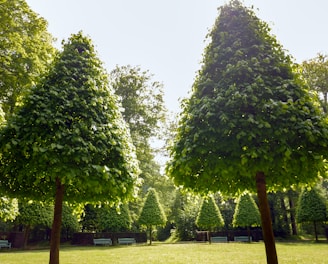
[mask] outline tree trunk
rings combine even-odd
[[[291,191],[288,191],[289,206],[290,212],[290,218],[292,230],[292,235],[297,235],[297,229],[295,213],[295,206],[294,202],[292,198],[292,194]]]
[[[50,250],[50,257],[49,264],[59,264],[59,258],[60,236],[61,232],[62,214],[62,207],[64,196],[64,185],[62,185],[59,178],[56,178],[56,191],[55,198],[54,213],[54,217],[51,231]]]
[[[257,192],[259,203],[259,207],[261,218],[262,232],[265,245],[267,261],[267,264],[278,264],[277,251],[276,253],[275,241],[273,233],[272,223],[270,214],[270,210],[267,197],[266,188],[265,176],[263,172],[256,172],[256,182]]]
[[[27,247],[29,236],[30,230],[30,228],[31,230],[30,225],[26,225],[24,232],[24,239],[23,248],[26,249]]]
[[[317,229],[316,221],[313,221],[314,227],[315,238],[316,242],[318,242],[318,238]]]
[[[152,245],[152,225],[150,225],[149,229],[149,233],[150,245]]]

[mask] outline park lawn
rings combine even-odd
[[[161,264],[197,264],[207,263],[234,264],[240,263],[247,264],[261,264],[266,263],[265,251],[263,243],[226,243],[212,244],[196,243],[174,244],[164,244],[156,243],[152,246],[145,245],[119,246],[114,246],[108,247],[102,246],[78,247],[72,246],[62,248],[60,254],[60,264],[92,264],[107,263],[124,264],[128,263],[139,264]],[[277,243],[277,248],[279,263],[288,264],[328,264],[328,243]],[[38,250],[22,251],[2,249],[0,252],[0,264],[39,264],[48,263],[49,259],[49,250]]]

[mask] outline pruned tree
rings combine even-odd
[[[158,195],[155,189],[151,188],[150,188],[147,193],[146,199],[141,211],[138,222],[142,225],[145,225],[149,231],[150,246],[152,243],[152,227],[155,226],[164,225],[166,222],[166,216],[158,198]]]
[[[68,240],[70,236],[72,233],[80,231],[81,229],[79,222],[78,216],[77,215],[74,211],[74,208],[70,205],[66,203],[63,203],[62,223],[62,233],[65,237]]]
[[[46,203],[38,201],[34,201],[30,200],[29,201],[23,200],[19,200],[19,214],[15,220],[16,224],[22,225],[24,228],[24,248],[27,247],[30,231],[37,226],[41,226],[45,228],[50,228],[53,220],[53,207]]]
[[[209,35],[209,44],[205,49],[202,67],[195,80],[190,98],[184,100],[178,128],[174,143],[170,150],[171,158],[167,166],[167,173],[174,179],[176,184],[194,192],[203,193],[220,191],[224,193],[239,193],[245,190],[257,192],[261,217],[261,223],[268,264],[274,264],[278,262],[267,197],[267,189],[288,188],[292,185],[317,181],[319,172],[325,177],[327,151],[328,123],[320,108],[318,98],[309,92],[308,88],[296,72],[291,59],[272,35],[267,24],[256,17],[254,11],[245,7],[238,0],[234,0],[220,8],[220,13]]]
[[[296,215],[296,218],[299,223],[307,222],[311,222],[313,223],[315,238],[317,242],[318,240],[317,223],[327,221],[327,213],[326,202],[324,199],[316,189],[313,188],[309,190],[304,188],[299,198]]]
[[[208,241],[211,242],[211,240],[209,236],[209,232],[215,230],[215,228],[221,227],[224,226],[224,221],[220,211],[212,196],[206,199],[203,199],[199,212],[196,219],[196,225],[201,228],[203,228],[207,230]]]
[[[119,202],[132,196],[139,171],[134,149],[129,132],[120,112],[116,97],[109,87],[107,76],[90,40],[81,33],[73,35],[63,46],[63,50],[56,59],[49,72],[42,81],[34,87],[24,101],[22,106],[0,132],[0,149],[1,155],[0,166],[1,176],[0,189],[5,195],[29,197],[35,199],[51,199],[55,197],[54,204],[54,218],[52,229],[50,251],[50,264],[59,264],[59,254],[60,232],[63,200],[79,202]]]
[[[25,0],[11,0],[9,1],[2,1],[0,7],[0,73],[1,77],[0,88],[0,102],[6,115],[11,115],[18,103],[20,103],[24,94],[30,89],[30,86],[36,83],[47,69],[55,54],[55,50],[52,45],[53,39],[47,30],[47,22],[36,14],[28,5]]]
[[[259,210],[252,196],[247,192],[246,192],[239,196],[239,197],[237,201],[233,218],[233,226],[236,227],[246,227],[248,232],[248,238],[249,242],[251,242],[250,235],[250,227],[253,226],[259,226],[261,221],[260,219],[260,215]]]
[[[109,232],[120,232],[127,231],[131,229],[132,220],[130,214],[129,209],[127,204],[123,204],[118,207],[114,206],[110,206],[106,205],[98,209],[99,211],[98,215],[99,219],[99,224],[102,231]]]

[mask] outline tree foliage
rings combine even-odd
[[[25,0],[9,0],[1,2],[0,9],[0,71],[1,78],[0,87],[0,101],[6,114],[12,114],[17,103],[21,101],[21,97],[28,90],[30,86],[34,84],[39,80],[41,75],[47,70],[49,64],[54,56],[55,50],[52,45],[53,40],[51,36],[47,31],[47,22],[30,9]]]
[[[57,177],[65,187],[66,199],[76,201],[116,201],[130,195],[133,189],[138,169],[134,155],[134,150],[124,121],[119,111],[116,98],[108,86],[107,77],[89,39],[79,33],[72,36],[69,41],[65,44],[62,52],[55,62],[46,78],[36,86],[26,98],[23,105],[18,112],[1,131],[0,144],[1,154],[1,190],[11,195],[29,197],[37,199],[51,198],[55,196]]]
[[[203,199],[198,215],[196,219],[196,225],[201,228],[205,228],[207,230],[213,230],[219,227],[220,227],[224,226],[224,221],[220,211],[212,196],[207,199]]]
[[[318,171],[322,171],[326,168],[321,155],[326,154],[327,130],[327,121],[321,112],[316,98],[310,94],[306,86],[294,71],[290,57],[285,55],[283,49],[273,36],[269,34],[270,30],[265,22],[260,21],[251,10],[242,7],[238,0],[220,8],[220,14],[209,36],[210,42],[204,53],[203,65],[194,83],[191,97],[183,102],[183,108],[175,141],[171,151],[171,160],[167,167],[168,173],[174,178],[176,183],[194,191],[204,192],[221,190],[228,193],[234,193],[244,189],[255,190],[254,176],[259,171],[265,172],[267,185],[273,188],[288,187],[293,184],[318,180]]]
[[[316,57],[307,61],[304,61],[301,66],[302,66],[302,73],[310,87],[312,89],[316,91],[323,96],[323,106],[326,113],[327,113],[328,109],[327,110],[328,104],[327,98],[328,94],[328,56],[323,54],[319,53]]]
[[[237,204],[235,208],[235,212],[233,218],[233,226],[245,227],[256,226],[260,225],[260,215],[259,210],[254,200],[250,194],[246,192],[241,195],[240,196],[237,201]]]
[[[0,219],[5,222],[7,221],[11,221],[15,220],[16,216],[19,214],[18,203],[17,199],[13,199],[6,197],[0,197]]]
[[[142,225],[146,225],[149,230],[150,245],[152,242],[152,226],[157,226],[161,225],[163,226],[166,222],[167,221],[166,216],[162,207],[162,206],[159,201],[158,195],[155,189],[151,188],[148,191],[145,202],[141,210],[141,211],[138,222]]]
[[[318,222],[322,222],[327,220],[327,211],[326,202],[324,199],[316,189],[313,188],[309,190],[305,189],[303,190],[299,198],[299,200],[296,214],[296,218],[299,223],[308,222],[312,222],[314,225],[314,229],[316,240],[318,240],[316,224]]]
[[[123,204],[118,207],[108,206],[104,206],[100,208],[99,209],[99,214],[98,212],[99,219],[99,223],[100,227],[103,232],[120,232],[127,231],[131,229],[132,220],[130,214],[129,209],[127,204]]]

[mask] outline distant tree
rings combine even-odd
[[[132,220],[130,214],[129,209],[127,204],[123,204],[118,207],[114,206],[108,206],[106,205],[98,209],[99,211],[98,215],[99,217],[99,224],[102,231],[107,232],[119,232],[126,231],[131,229]]]
[[[52,229],[50,251],[50,264],[59,264],[60,232],[63,200],[78,202],[119,202],[132,196],[139,171],[134,149],[129,132],[120,112],[116,97],[109,87],[106,73],[95,51],[90,39],[79,33],[72,36],[63,46],[63,50],[56,59],[49,72],[42,81],[34,87],[25,99],[22,107],[8,121],[6,125],[0,132],[0,150],[1,154],[0,167],[1,174],[0,191],[6,195],[28,197],[35,199],[54,199],[54,218]]]
[[[195,239],[195,234],[197,230],[196,221],[197,216],[201,203],[201,199],[197,196],[193,196],[190,194],[183,193],[179,189],[176,194],[175,199],[171,211],[169,220],[173,222],[175,229],[175,235],[177,239],[184,241],[189,241]]]
[[[314,189],[314,188],[310,190],[306,189],[303,190],[300,196],[298,204],[296,217],[298,222],[300,223],[307,222],[311,222],[313,223],[316,242],[317,240],[318,242],[317,225],[318,222],[322,222],[327,220],[327,213],[326,202],[316,189]]]
[[[236,204],[235,211],[233,218],[233,226],[236,227],[247,227],[248,234],[248,238],[249,242],[251,242],[250,237],[250,227],[253,226],[259,226],[261,222],[259,210],[254,200],[251,195],[247,192],[246,192],[239,196],[239,197]]]
[[[327,157],[328,123],[320,108],[318,98],[311,94],[300,76],[296,71],[293,62],[270,32],[268,25],[255,16],[254,11],[244,7],[239,0],[234,0],[220,8],[219,16],[209,34],[209,44],[205,49],[202,67],[195,79],[190,98],[183,101],[182,105],[183,109],[174,143],[170,150],[171,158],[167,166],[167,172],[174,180],[177,185],[198,193],[204,193],[220,191],[224,194],[234,194],[244,190],[257,191],[261,219],[261,223],[268,264],[278,264],[278,262],[267,197],[267,190],[285,188],[295,184],[313,182],[317,181],[319,172],[325,177],[326,166],[324,161]]]
[[[99,211],[100,211],[98,207],[92,204],[86,204],[84,207],[83,213],[82,213],[80,222],[82,226],[82,232],[101,232],[100,222],[99,218]]]
[[[62,232],[66,237],[67,241],[69,239],[69,235],[75,232],[81,231],[80,230],[81,228],[78,220],[78,216],[74,213],[73,207],[67,204],[68,203],[63,203],[63,207],[62,224]]]
[[[48,204],[43,202],[35,201],[29,200],[31,201],[19,200],[19,214],[16,219],[15,222],[20,225],[24,225],[24,248],[26,248],[28,241],[30,232],[33,228],[37,226],[41,226],[46,228],[50,228],[53,220],[53,207]]]
[[[325,111],[327,114],[328,108],[327,110],[328,104],[327,98],[328,92],[328,56],[320,53],[314,58],[309,60],[302,63],[302,73],[311,89],[315,90],[323,96],[323,102],[322,104]]]
[[[206,199],[203,199],[199,212],[196,219],[196,225],[201,228],[203,228],[208,231],[208,241],[211,242],[209,235],[209,231],[214,231],[216,228],[224,226],[224,221],[220,211],[212,196]]]
[[[47,22],[36,14],[27,4],[25,0],[12,0],[8,1],[2,1],[0,7],[0,33],[1,37],[0,46],[0,74],[1,78],[0,87],[0,102],[6,115],[11,115],[17,104],[21,102],[22,96],[28,91],[30,87],[36,83],[47,69],[55,54],[55,50],[52,45],[53,39],[47,30]]]
[[[138,222],[142,225],[145,225],[149,231],[150,246],[152,243],[152,227],[154,226],[165,225],[166,221],[167,221],[166,216],[159,201],[158,196],[158,195],[155,189],[151,188],[148,191],[145,202],[142,208],[139,218]]]

